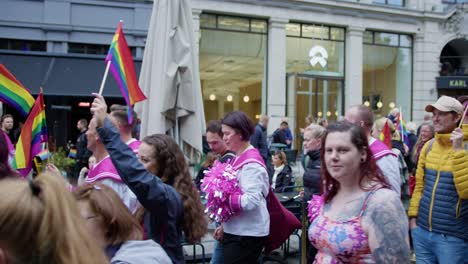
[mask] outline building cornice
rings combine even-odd
[[[389,20],[402,19],[432,20],[440,22],[449,18],[455,12],[455,8],[444,12],[424,11],[402,7],[395,7],[384,5],[373,4],[340,0],[255,0],[194,0],[193,3],[199,8],[203,8],[206,3],[215,2],[214,7],[223,7],[219,2],[229,3],[240,3],[246,5],[258,6],[303,11],[308,11],[323,12],[331,14],[353,16],[357,16],[361,18],[367,18],[374,19],[378,17]],[[247,8],[245,12],[250,12]]]

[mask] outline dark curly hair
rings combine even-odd
[[[359,126],[346,121],[338,122],[332,124],[327,127],[327,131],[322,142],[321,153],[321,164],[325,164],[325,146],[328,135],[337,132],[348,132],[350,135],[351,143],[360,151],[366,151],[367,157],[365,161],[361,162],[360,169],[359,184],[362,190],[369,190],[363,186],[363,181],[365,178],[368,182],[379,184],[384,187],[389,188],[389,184],[381,171],[377,165],[368,145],[368,139],[366,133],[363,128]],[[332,177],[326,168],[326,166],[322,166],[321,172],[323,185],[325,196],[325,202],[330,201],[337,193],[340,187],[339,182]]]
[[[154,134],[144,138],[143,142],[154,148],[154,156],[156,163],[156,168],[155,175],[159,176],[165,183],[174,187],[182,197],[184,209],[183,214],[183,231],[188,242],[193,242],[200,241],[207,231],[207,220],[204,214],[204,210],[197,190],[192,180],[184,155],[174,140],[169,136],[162,134]]]

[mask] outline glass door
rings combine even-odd
[[[335,122],[343,113],[343,79],[326,78],[318,76],[313,76],[295,75],[295,79],[294,82],[287,82],[290,84],[294,83],[294,89],[288,89],[289,91],[294,90],[294,101],[288,99],[288,103],[295,103],[293,108],[289,105],[289,109],[293,110],[295,119],[295,130],[296,138],[301,138],[300,128],[305,128],[306,124],[305,118],[310,115],[316,123],[320,119],[325,119],[329,122]],[[295,148],[302,149],[302,140],[296,140]]]

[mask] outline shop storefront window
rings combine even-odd
[[[264,79],[267,38],[267,21],[261,19],[211,14],[201,14],[200,21],[201,36],[200,41],[200,75],[206,120],[210,120],[222,118],[224,114],[234,110],[244,111],[254,122],[261,112],[262,98],[262,87]]]
[[[339,116],[343,114],[343,99],[345,52],[345,28],[323,25],[296,23],[288,23],[286,26],[286,59],[287,81],[287,114],[294,130],[296,138],[300,138],[300,128],[305,127],[305,118],[311,115],[314,119],[323,118],[332,121],[337,120]],[[297,141],[298,145],[294,147],[301,149],[300,141]]]
[[[401,108],[405,119],[410,120],[411,116],[412,73],[412,37],[408,35],[392,33],[366,31],[364,35],[364,45],[363,49],[364,53],[363,64],[363,103],[370,106],[377,116],[386,116],[390,110],[396,107]]]

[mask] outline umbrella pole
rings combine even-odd
[[[174,138],[177,144],[180,146],[179,129],[179,124],[177,114],[177,109],[176,107],[175,116],[175,122],[174,131],[175,129],[174,134]]]
[[[180,85],[181,80],[180,73],[180,67],[179,67],[176,74],[176,81],[177,79],[176,88],[176,98],[174,108],[174,118],[175,122],[174,129],[174,138],[177,144],[181,147],[180,140],[179,128],[178,111],[178,101]]]

